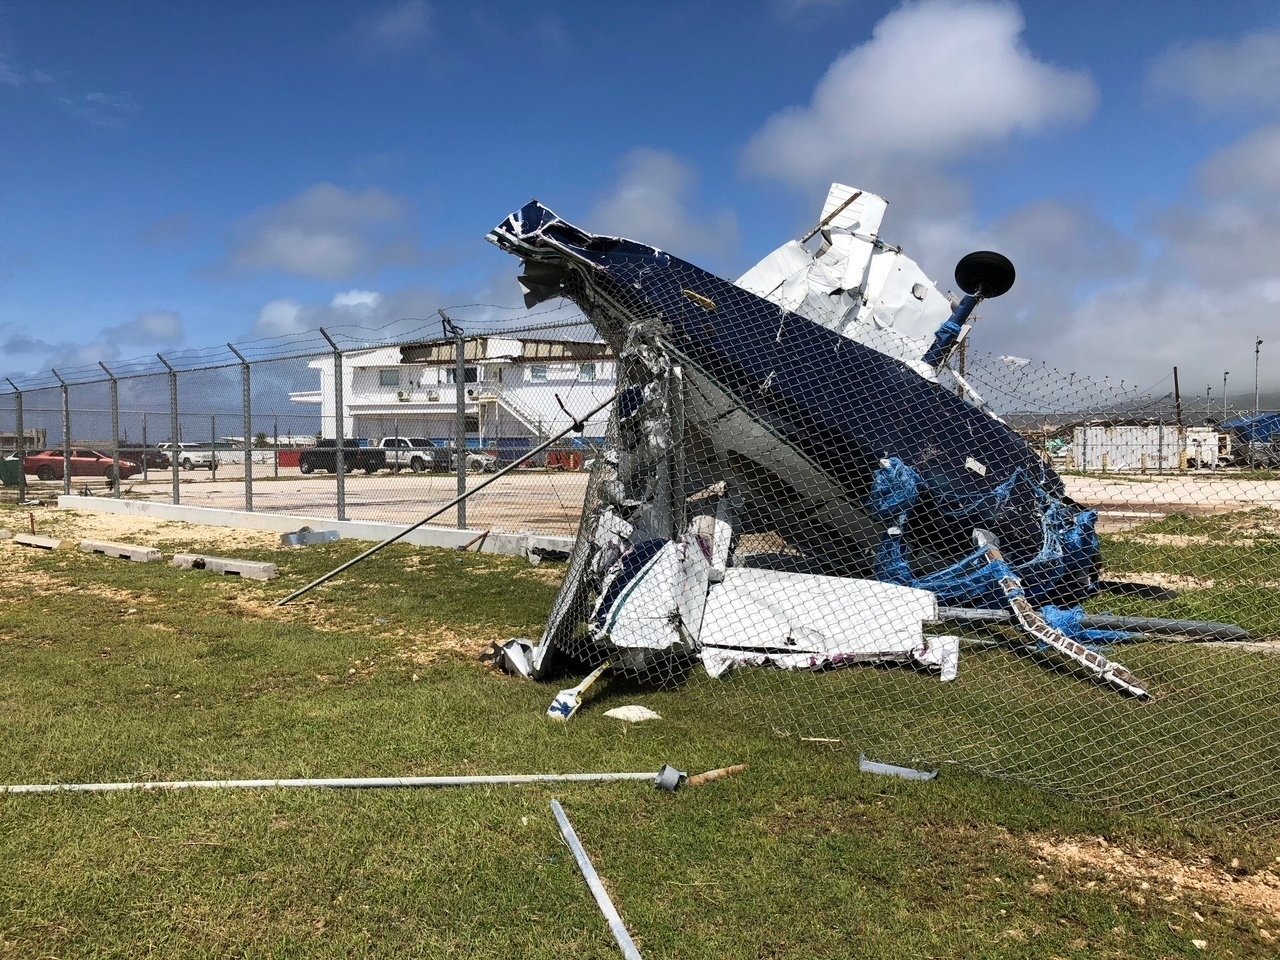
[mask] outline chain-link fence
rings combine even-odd
[[[959,764],[1111,805],[1254,822],[1275,819],[1280,790],[1280,447],[1255,413],[1183,402],[1173,377],[1149,389],[1064,373],[1022,359],[953,352],[929,369],[894,358],[884,330],[851,340],[678,261],[636,254],[609,273],[567,274],[559,283],[605,336],[576,318],[480,333],[437,324],[400,332],[344,330],[15,379],[0,400],[1,496],[26,501],[76,493],[320,518],[413,522],[552,437],[564,438],[440,520],[471,529],[579,536],[541,646],[522,652],[534,673],[601,665],[759,719],[790,735],[847,744],[886,761]],[[576,421],[615,395],[611,413]]]
[[[546,441],[557,440],[504,481],[472,497],[439,523],[477,530],[522,531],[570,537],[576,533],[587,474],[604,429],[603,413],[574,429],[577,419],[614,393],[615,357],[580,318],[470,333],[453,322],[417,323],[404,333],[352,328],[76,369],[60,369],[7,382],[11,392],[0,395],[0,456],[7,457],[0,497],[26,501],[80,494],[231,510],[282,513],[305,517],[406,523],[419,518]]]
[[[503,650],[507,669],[539,676],[600,667],[761,719],[783,735],[851,746],[881,760],[912,764],[954,763],[1116,806],[1250,822],[1275,820],[1280,804],[1280,465],[1256,418],[1182,402],[1176,375],[1148,390],[1061,372],[1018,358],[962,354],[952,339],[962,323],[948,320],[933,339],[906,336],[868,313],[865,289],[831,319],[820,314],[840,288],[783,300],[807,266],[758,295],[650,247],[584,234],[534,203],[498,227],[490,238],[525,261],[525,287],[576,301],[620,357],[619,399],[588,487],[582,529],[560,594],[540,644],[513,642]],[[571,716],[578,699],[572,694],[553,703],[549,714]],[[920,302],[933,295],[908,277],[903,292]],[[961,318],[979,296],[939,308]]]

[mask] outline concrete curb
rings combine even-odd
[[[403,529],[405,525],[371,521],[345,521],[288,514],[252,512],[134,500],[120,500],[104,497],[73,496],[58,497],[58,508],[91,512],[144,517],[205,525],[290,533],[305,525],[316,531],[337,531],[343,539],[382,541]],[[491,533],[481,546],[481,553],[526,556],[535,548],[572,552],[575,538],[524,533]],[[405,536],[401,542],[420,546],[456,548],[474,541],[483,530],[425,526]]]
[[[13,537],[14,542],[19,545],[49,550],[57,550],[62,547],[63,541],[57,538],[25,533],[19,533]]]
[[[107,541],[84,540],[80,544],[80,550],[87,553],[103,555],[112,558],[129,560],[135,562],[157,562],[163,558],[159,549]]]
[[[268,580],[275,579],[280,574],[277,565],[271,563],[193,554],[176,554],[171,562],[172,566],[184,569],[206,570],[213,573],[241,577],[245,579]]]

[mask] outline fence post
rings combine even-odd
[[[108,376],[110,384],[110,392],[112,427],[113,483],[114,497],[118,499],[122,497],[122,486],[119,449],[120,445],[119,426],[119,405],[118,380],[101,360],[98,364]]]
[[[180,430],[178,410],[178,383],[176,370],[161,354],[157,353],[158,358],[168,371],[169,389],[170,417],[171,472],[172,482],[171,500],[174,505],[180,504],[179,460],[182,451],[179,446],[180,438]]]
[[[59,380],[62,402],[63,424],[63,495],[70,495],[71,489],[71,448],[70,444],[71,420],[68,385],[55,369],[51,368],[51,372]]]
[[[273,458],[273,476],[278,479],[279,475],[279,444],[278,415],[273,414],[273,434],[272,438]]]
[[[23,393],[12,380],[6,377],[6,380],[15,392],[16,437],[15,452],[19,467],[18,503],[26,501],[25,440]]]
[[[467,440],[465,398],[465,379],[466,365],[465,350],[466,340],[462,329],[441,310],[439,314],[446,332],[453,334],[455,349],[455,430],[454,447],[457,496],[461,497],[467,492]],[[467,513],[466,500],[462,499],[458,504],[456,512],[456,526],[460,529],[467,529]]]
[[[671,368],[669,382],[670,415],[673,447],[669,470],[671,499],[672,539],[680,538],[687,524],[687,505],[684,486],[684,480],[686,473],[684,383],[683,368],[677,365]]]
[[[346,519],[344,426],[345,428],[342,354],[336,343],[322,326],[319,331],[332,348],[334,364],[334,410],[335,432],[335,455],[337,519],[341,521]]]
[[[253,512],[253,491],[252,458],[253,442],[252,433],[251,382],[251,368],[246,358],[229,342],[228,347],[241,362],[243,424],[244,438],[244,502],[246,512]]]
[[[145,483],[149,479],[148,472],[148,459],[147,455],[148,445],[148,435],[147,412],[143,410],[142,417],[142,445],[143,451],[141,467],[142,467],[142,476]]]

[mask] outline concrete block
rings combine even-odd
[[[230,576],[239,576],[247,579],[268,580],[276,578],[279,574],[277,565],[271,563],[189,554],[176,554],[171,562],[173,566],[186,569],[199,569]]]
[[[282,546],[291,547],[300,547],[331,542],[340,539],[340,533],[335,530],[315,531],[305,526],[296,532],[281,534],[280,540]]]
[[[100,554],[113,558],[124,559],[136,562],[156,562],[162,559],[161,552],[157,549],[107,541],[84,540],[80,544],[80,549],[87,553]]]
[[[19,533],[13,537],[14,542],[20,545],[49,550],[56,550],[61,548],[63,541],[57,538],[25,533]]]
[[[4,528],[0,528],[0,540],[9,539],[13,536],[12,532]]]

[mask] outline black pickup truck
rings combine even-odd
[[[372,474],[387,467],[386,452],[377,448],[361,447],[357,439],[351,438],[342,440],[344,472],[351,473],[362,470],[368,474]],[[302,474],[309,474],[318,470],[326,470],[332,473],[337,473],[337,441],[333,439],[320,439],[315,447],[303,451],[300,457],[299,467]]]

